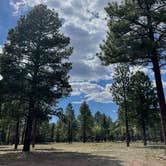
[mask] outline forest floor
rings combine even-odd
[[[124,143],[77,143],[70,144],[62,143],[56,143],[52,144],[48,144],[36,145],[35,149],[28,153],[21,152],[22,145],[18,147],[20,148],[16,151],[13,150],[13,146],[6,146],[0,145],[0,166],[166,166],[166,157],[164,157],[164,150],[163,146],[159,145],[149,145],[146,147],[143,146],[142,143],[135,143],[131,144],[131,147],[127,148]]]

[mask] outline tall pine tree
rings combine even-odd
[[[66,109],[66,112],[67,124],[68,142],[71,143],[72,143],[73,139],[74,128],[75,118],[74,111],[71,103],[69,103]]]
[[[101,46],[102,52],[99,56],[106,66],[113,63],[125,62],[129,62],[135,65],[152,65],[156,82],[157,92],[160,107],[161,119],[163,131],[165,146],[165,154],[166,152],[166,106],[164,93],[161,76],[161,66],[165,64],[166,54],[165,55],[166,47],[166,5],[165,0],[126,0],[122,3],[109,3],[105,9],[107,13],[108,17],[108,29],[107,38]]]
[[[91,113],[91,111],[87,103],[85,102],[84,101],[81,105],[80,110],[80,115],[79,117],[81,129],[81,136],[83,143],[87,142],[88,138],[90,138],[90,137],[92,134],[93,121],[93,117]]]
[[[131,77],[130,87],[130,91],[128,95],[130,99],[130,105],[131,109],[130,118],[135,121],[136,125],[141,129],[142,137],[145,146],[146,144],[147,146],[147,133],[148,127],[153,126],[154,122],[156,122],[157,124],[159,117],[159,111],[157,102],[157,98],[156,93],[151,81],[150,81],[149,77],[142,72],[138,71]]]
[[[113,78],[114,81],[111,87],[111,91],[113,96],[113,100],[120,106],[122,107],[125,113],[124,112],[125,118],[126,136],[126,145],[129,146],[130,140],[129,126],[129,122],[128,111],[129,107],[127,95],[129,91],[130,83],[131,71],[130,73],[129,65],[127,64],[123,64],[121,65],[117,65],[115,68]]]
[[[4,48],[4,53],[3,57],[1,61],[3,69],[1,74],[3,75],[4,79],[17,89],[17,93],[20,92],[29,105],[28,109],[27,122],[25,133],[25,137],[24,142],[23,151],[30,151],[30,146],[32,129],[32,125],[34,118],[35,114],[37,105],[43,104],[46,105],[51,105],[56,102],[59,98],[67,96],[70,92],[71,88],[68,82],[68,72],[71,68],[71,64],[69,61],[69,57],[72,52],[72,48],[68,46],[70,43],[70,39],[60,32],[61,22],[58,17],[58,14],[53,11],[49,9],[44,5],[38,5],[33,8],[27,15],[21,17],[17,24],[17,26],[9,31],[8,38]]]

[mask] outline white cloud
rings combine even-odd
[[[112,79],[111,72],[112,67],[108,67],[102,66],[100,60],[96,57],[96,53],[100,51],[99,46],[103,39],[106,33],[107,28],[105,19],[106,15],[104,8],[110,0],[77,0],[42,0],[44,1],[38,0],[10,0],[10,4],[14,7],[14,14],[20,15],[20,12],[24,11],[36,5],[41,3],[46,4],[49,8],[53,8],[59,13],[59,17],[64,19],[64,23],[62,29],[63,32],[71,38],[71,45],[74,46],[74,52],[72,56],[71,55],[71,60],[73,64],[73,68],[70,74],[70,80],[73,90],[72,95],[76,96],[84,94],[84,100],[90,101],[93,100],[97,102],[108,103],[112,102],[111,99],[112,97],[107,88],[91,82],[92,81],[98,82],[100,80],[108,80]],[[76,103],[80,103],[80,101],[76,101]]]
[[[30,8],[36,5],[41,3],[46,4],[49,8],[53,8],[59,13],[59,17],[64,19],[64,23],[62,29],[65,34],[71,38],[71,44],[74,48],[74,52],[71,58],[73,64],[73,68],[70,73],[70,80],[73,90],[72,95],[77,96],[83,94],[85,100],[90,101],[94,101],[104,103],[112,103],[112,97],[109,91],[110,87],[110,84],[108,84],[104,87],[92,82],[97,82],[100,80],[111,80],[112,76],[112,66],[106,67],[101,65],[100,60],[96,57],[96,53],[100,51],[99,45],[105,37],[107,29],[106,22],[104,19],[106,15],[104,8],[107,4],[114,0],[10,0],[10,4],[14,9],[14,14],[20,15],[22,11],[28,10]],[[147,74],[152,74],[152,70],[147,68],[134,67],[132,70],[135,71],[139,70],[143,71]],[[79,104],[83,101],[75,101],[75,103]]]
[[[166,81],[162,81],[164,89],[165,87],[166,89]]]
[[[112,96],[110,92],[110,88],[111,84],[108,84],[104,87],[96,83],[86,82],[72,82],[71,84],[73,89],[72,96],[78,96],[83,94],[84,96],[84,100],[89,101],[95,101],[101,103],[112,103]],[[77,102],[76,102],[77,104],[79,103]]]
[[[99,103],[113,103],[112,100],[112,96],[110,92],[104,90],[104,91],[97,93],[92,93],[88,94],[85,96],[87,99],[87,101],[95,101]]]
[[[80,100],[82,101],[74,101],[71,103],[76,105],[78,104],[79,105],[84,101]]]
[[[161,74],[166,74],[166,69],[161,69]]]
[[[21,11],[25,11],[34,6],[41,3],[46,4],[50,8],[54,8],[59,14],[59,16],[65,20],[62,29],[63,32],[71,38],[71,45],[74,46],[74,52],[70,59],[73,63],[73,68],[70,75],[72,81],[89,81],[89,80],[93,81],[97,81],[103,79],[111,79],[111,72],[110,68],[104,67],[96,56],[96,53],[100,51],[99,46],[103,39],[106,34],[106,30],[107,28],[105,19],[106,15],[104,8],[111,0],[78,0],[21,0],[10,0],[10,4],[14,9],[14,13],[20,14]]]
[[[2,54],[3,50],[2,49],[2,45],[0,45],[0,54]]]

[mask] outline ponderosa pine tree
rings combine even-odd
[[[68,137],[67,135],[68,140],[68,143],[72,143],[73,139],[74,128],[75,118],[73,107],[71,103],[70,102],[67,106],[66,111],[67,127],[67,133]]]
[[[130,116],[131,120],[133,120],[137,127],[138,127],[141,129],[142,137],[145,147],[147,144],[147,132],[148,128],[153,126],[154,122],[158,123],[159,115],[159,111],[157,101],[157,96],[155,90],[149,77],[142,72],[138,71],[133,75],[132,75],[130,83],[130,91],[128,94],[129,97],[131,102],[130,103],[131,110],[130,112]]]
[[[165,99],[160,70],[161,66],[165,64],[166,54],[165,55],[166,47],[166,5],[165,0],[126,0],[121,3],[109,3],[105,9],[107,13],[108,17],[108,29],[107,38],[103,45],[101,45],[102,53],[99,54],[100,59],[102,60],[105,65],[114,64],[112,63],[128,62],[134,65],[147,65],[152,64],[155,78],[160,109],[165,146],[166,151],[166,106]]]
[[[70,43],[70,39],[60,32],[61,22],[58,15],[55,11],[49,9],[44,5],[38,5],[33,8],[27,15],[21,17],[16,26],[16,27],[10,30],[8,36],[7,41],[4,48],[3,58],[1,58],[1,67],[3,72],[1,73],[6,81],[12,80],[11,85],[15,87],[15,91],[22,93],[22,98],[27,101],[29,106],[28,111],[24,142],[23,151],[29,151],[30,149],[32,126],[36,109],[36,105],[40,104],[51,105],[56,102],[59,98],[63,97],[68,96],[71,90],[71,87],[68,82],[68,72],[71,68],[71,64],[69,61],[69,57],[72,52],[72,48],[68,46]]]
[[[130,140],[129,125],[128,108],[129,110],[127,95],[129,91],[130,83],[131,71],[130,73],[129,65],[127,64],[120,64],[122,65],[117,65],[114,70],[113,77],[114,82],[113,83],[111,87],[111,91],[113,96],[113,99],[116,103],[117,104],[123,108],[125,117],[126,137],[126,143],[128,147],[130,144]]]
[[[93,119],[93,117],[91,113],[91,111],[88,104],[84,101],[81,105],[80,110],[80,116],[79,116],[81,131],[81,136],[83,143],[87,142],[88,138],[92,135]]]
[[[110,125],[109,127],[110,123],[110,120],[103,112],[102,117],[101,125],[102,127],[102,132],[103,140],[106,142],[108,139],[109,133],[109,129]]]

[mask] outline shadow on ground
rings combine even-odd
[[[39,151],[31,152],[29,153],[15,152],[16,153],[12,152],[12,151],[5,154],[0,154],[0,166],[55,166],[53,165],[58,166],[122,166],[122,162],[119,160],[113,157],[105,157],[92,155],[88,153],[67,152],[65,152],[58,151],[58,153],[56,149],[52,153],[49,149],[49,151],[42,149],[45,152]]]
[[[136,148],[146,149],[144,148],[149,149],[164,149],[164,145],[149,145],[140,147],[139,146],[137,147]]]

